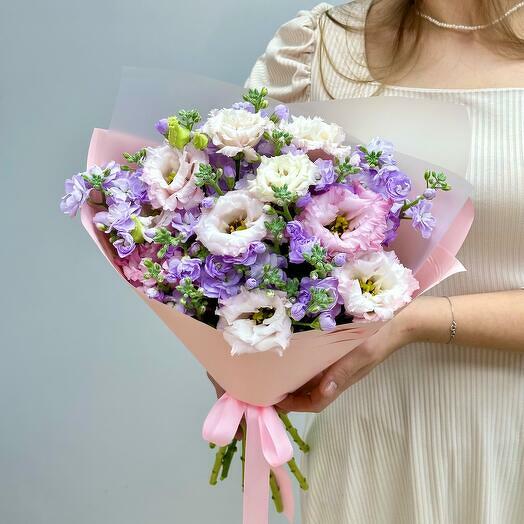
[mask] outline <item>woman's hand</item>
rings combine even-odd
[[[413,307],[413,303],[402,311],[375,334],[353,350],[322,373],[318,375],[307,384],[294,393],[289,395],[276,406],[286,411],[311,412],[317,413],[323,410],[337,398],[342,392],[361,379],[396,350],[414,341],[417,335],[411,322],[412,316],[409,310]]]

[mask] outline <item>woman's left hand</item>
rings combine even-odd
[[[318,413],[324,409],[349,387],[361,379],[396,350],[414,341],[414,330],[410,328],[409,320],[410,316],[408,310],[413,306],[409,306],[386,324],[379,331],[334,364],[321,374],[317,376],[300,389],[289,395],[276,406],[284,411],[311,412]]]

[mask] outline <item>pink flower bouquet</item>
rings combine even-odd
[[[364,145],[349,146],[344,129],[317,116],[292,116],[285,105],[270,106],[264,90],[252,90],[230,107],[212,110],[204,121],[197,110],[181,111],[156,123],[159,139],[156,143],[113,131],[95,130],[89,153],[89,169],[67,180],[61,210],[71,216],[80,211],[83,224],[112,265],[182,341],[227,392],[215,405],[204,425],[204,437],[218,447],[211,482],[226,475],[237,447],[235,435],[242,425],[245,460],[244,523],[267,522],[268,480],[277,508],[291,518],[293,507],[289,481],[281,466],[287,463],[304,489],[308,485],[295,462],[286,429],[302,450],[308,449],[286,416],[270,407],[368,338],[420,293],[461,268],[454,257],[469,228],[473,214],[465,193],[438,208],[449,217],[442,221],[434,202],[445,201],[454,179],[430,165],[425,172],[407,173],[389,141],[377,138]]]

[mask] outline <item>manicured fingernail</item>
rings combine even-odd
[[[324,395],[329,396],[333,395],[336,390],[338,386],[337,385],[334,381],[330,381],[326,386],[324,389]]]

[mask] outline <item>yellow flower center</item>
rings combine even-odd
[[[166,182],[169,184],[173,181],[177,174],[175,171],[173,171],[165,177]]]
[[[270,307],[262,307],[252,314],[250,318],[254,321],[256,325],[258,325],[262,324],[264,320],[270,318],[274,315],[275,311],[275,309]]]
[[[369,293],[373,295],[377,295],[380,291],[381,290],[380,285],[379,283],[375,282],[371,279],[364,281],[360,278],[359,281],[360,287],[363,293]]]
[[[326,226],[333,234],[340,236],[349,229],[350,224],[345,216],[337,216],[335,220],[330,224]]]
[[[230,234],[236,231],[246,230],[247,228],[245,221],[245,219],[241,219],[240,218],[233,220],[228,226],[228,231]]]

